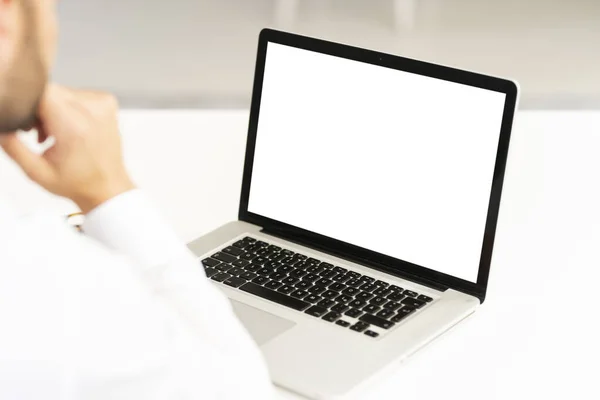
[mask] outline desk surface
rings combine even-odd
[[[535,399],[597,398],[599,391],[594,381],[597,361],[600,357],[597,289],[600,281],[600,206],[600,112],[523,112],[518,114],[512,141],[487,300],[477,313],[357,396],[372,399],[438,399],[442,398],[481,399]],[[122,128],[127,163],[136,181],[153,196],[184,240],[188,241],[236,217],[247,125],[247,111],[123,111]],[[75,209],[71,203],[46,194],[25,180],[4,155],[0,153],[0,183],[3,196],[11,196],[24,212],[43,209],[63,213]],[[294,398],[282,391],[281,398]]]

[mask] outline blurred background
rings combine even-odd
[[[61,36],[58,62],[53,76],[60,83],[114,91],[125,108],[245,108],[249,106],[258,33],[263,27],[272,27],[428,61],[435,62],[518,80],[522,88],[521,109],[600,109],[600,1],[595,0],[167,0],[80,0],[60,2]]]

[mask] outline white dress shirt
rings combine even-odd
[[[266,399],[272,396],[272,389],[264,362],[258,349],[232,312],[229,301],[207,281],[200,263],[177,238],[142,192],[135,190],[116,197],[89,213],[82,234],[69,227],[62,216],[40,215],[17,217],[6,203],[0,202],[0,399],[86,399]]]

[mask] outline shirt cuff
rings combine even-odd
[[[188,255],[187,250],[170,226],[165,221],[146,195],[137,188],[112,198],[88,213],[82,226],[84,233],[116,251],[132,258],[144,267],[151,267],[167,263],[176,258]]]

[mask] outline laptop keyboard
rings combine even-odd
[[[373,338],[377,337],[431,302],[432,298],[362,274],[250,237],[246,237],[202,260],[207,277],[215,281],[304,313]]]

